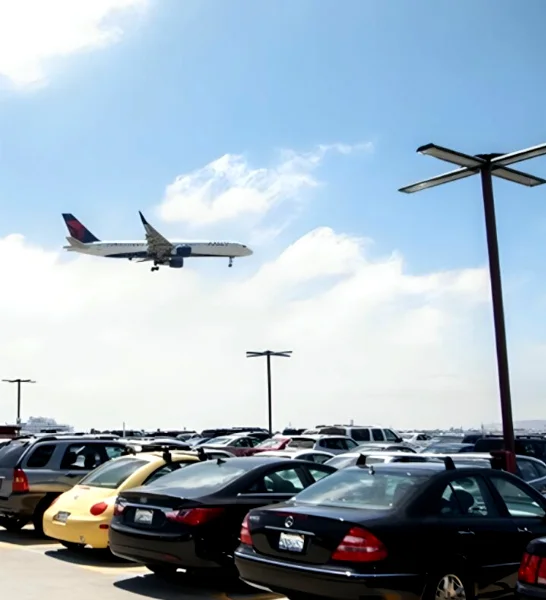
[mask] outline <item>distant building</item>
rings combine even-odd
[[[26,434],[49,433],[69,433],[74,431],[73,426],[62,424],[58,424],[55,419],[47,417],[30,417],[27,422],[21,424],[21,433]]]

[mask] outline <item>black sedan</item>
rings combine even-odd
[[[305,490],[286,503],[251,511],[244,521],[240,536],[241,544],[235,554],[235,564],[243,580],[295,599],[307,595],[329,598],[357,600],[365,597],[377,599],[393,597],[403,600],[422,598],[452,599],[479,596],[492,599],[514,593],[520,559],[530,539],[546,534],[546,498],[517,477],[505,472],[477,466],[457,468],[450,458],[444,464],[437,462],[384,464],[343,469]]]
[[[238,538],[243,518],[250,509],[289,499],[300,491],[336,471],[336,468],[301,460],[258,457],[241,457],[204,461],[167,475],[149,485],[122,492],[117,500],[109,535],[109,546],[112,553],[120,557],[142,563],[158,575],[168,576],[180,568],[190,571],[202,571],[208,569],[233,569],[233,553],[239,542]]]

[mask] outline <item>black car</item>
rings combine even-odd
[[[422,598],[462,598],[477,595],[491,599],[514,593],[520,559],[530,539],[546,534],[546,498],[519,478],[506,472],[477,466],[458,468],[448,457],[445,462],[403,463],[351,467],[339,471],[302,492],[286,503],[250,511],[244,521],[240,536],[241,544],[235,554],[235,564],[243,580],[293,599],[305,595],[351,600],[394,597],[403,600]]]
[[[523,600],[546,599],[546,538],[538,538],[529,543],[522,558],[518,574],[517,597]]]
[[[238,538],[244,516],[250,509],[289,499],[300,491],[337,470],[333,467],[294,459],[275,459],[257,456],[204,461],[168,475],[149,485],[122,492],[118,497],[109,535],[109,546],[112,553],[120,557],[142,563],[156,574],[167,576],[182,568],[192,571],[211,569],[233,570],[233,553],[239,542]]]

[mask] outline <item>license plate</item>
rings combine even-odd
[[[280,532],[279,549],[288,551],[293,552],[302,552],[304,548],[304,537],[303,535]]]
[[[69,512],[59,512],[55,515],[54,520],[61,523],[66,523],[68,518],[70,514]]]
[[[153,520],[153,511],[151,510],[140,509],[136,509],[135,513],[134,518],[135,523],[146,524],[151,524]]]

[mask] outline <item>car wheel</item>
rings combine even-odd
[[[177,572],[177,568],[172,566],[162,565],[146,565],[144,566],[158,577],[164,579],[169,579],[174,577]]]
[[[0,519],[0,527],[3,527],[6,531],[11,532],[15,532],[19,531],[26,525],[28,521],[24,519],[21,519],[13,517],[5,517]]]
[[[444,575],[430,577],[425,596],[428,600],[473,600],[474,595],[467,581],[462,575],[453,573],[448,573]]]
[[[63,541],[60,541],[60,544],[70,551],[80,551],[85,548],[85,544],[76,543]]]
[[[44,514],[51,504],[53,500],[53,498],[44,497],[38,504],[35,509],[32,519],[33,524],[36,537],[45,537],[43,527],[43,520]]]

